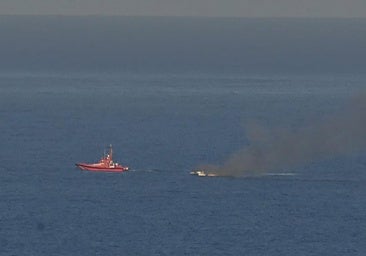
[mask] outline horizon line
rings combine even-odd
[[[318,19],[316,20],[322,19],[326,20],[327,19],[340,19],[344,20],[361,19],[366,19],[366,17],[357,16],[353,17],[339,16],[225,16],[205,15],[201,16],[193,15],[138,15],[140,14],[134,15],[125,15],[103,14],[92,14],[94,13],[86,14],[36,14],[19,13],[15,14],[0,14],[1,17],[7,16],[18,17],[38,17],[36,16],[43,17],[108,17],[115,18],[119,17],[124,18],[191,18],[214,19]]]

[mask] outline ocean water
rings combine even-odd
[[[255,121],[270,129],[281,127],[295,129],[317,122],[326,116],[337,115],[353,97],[364,90],[366,77],[362,75],[288,75],[198,72],[109,72],[1,72],[0,77],[0,248],[0,255],[257,255],[366,255],[366,150],[311,161],[286,171],[295,174],[287,176],[266,176],[241,178],[227,177],[202,178],[189,175],[190,170],[204,163],[222,164],[232,154],[248,145],[247,124]],[[75,162],[96,162],[109,144],[113,144],[115,160],[129,166],[131,171],[119,174],[82,172],[74,167]]]

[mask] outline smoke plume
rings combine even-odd
[[[326,117],[321,120],[295,130],[285,129],[279,129],[267,130],[257,125],[253,124],[247,127],[249,143],[249,146],[232,155],[222,166],[207,165],[201,167],[205,172],[221,176],[256,176],[278,171],[283,172],[293,167],[300,166],[307,163],[333,156],[339,155],[343,155],[360,151],[366,148],[366,94],[354,98],[347,107],[339,113],[330,117]]]

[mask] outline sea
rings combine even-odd
[[[248,71],[244,68],[208,68],[210,58],[205,58],[205,68],[187,69],[189,61],[179,68],[179,61],[175,59],[173,70],[155,63],[159,68],[136,68],[136,62],[131,69],[120,67],[117,71],[102,67],[86,70],[65,57],[71,67],[59,69],[57,64],[35,68],[30,65],[16,69],[16,61],[12,60],[12,70],[1,69],[0,77],[0,255],[215,255],[335,255],[366,255],[366,147],[348,153],[325,155],[282,170],[267,170],[269,175],[204,177],[190,176],[190,171],[203,164],[222,165],[234,154],[250,146],[248,124],[257,123],[269,130],[281,128],[294,130],[320,123],[329,116],[337,116],[358,95],[365,92],[366,76],[360,72],[296,72],[284,66],[282,71],[269,72],[270,64],[264,70]],[[109,146],[113,144],[114,160],[131,168],[127,173],[98,173],[76,169],[75,162],[97,162]],[[1,19],[21,19],[18,17],[5,17]],[[49,60],[47,56],[41,58],[45,63]],[[36,53],[46,54],[38,49]]]

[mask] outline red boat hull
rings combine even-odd
[[[121,172],[128,171],[129,168],[127,166],[123,166],[117,163],[113,162],[113,154],[112,145],[110,145],[110,149],[108,154],[104,154],[100,161],[97,163],[90,164],[86,163],[76,163],[75,165],[81,169],[82,170],[97,172]]]
[[[97,164],[92,164],[80,163],[76,163],[78,164],[74,164],[82,170],[98,172],[121,172],[128,171],[128,167],[120,166],[111,167],[107,167]]]

